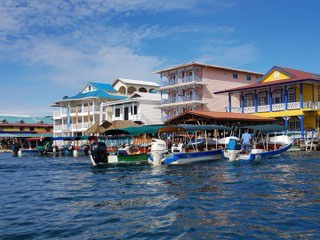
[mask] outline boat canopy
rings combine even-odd
[[[218,125],[174,125],[172,126],[167,126],[160,129],[159,132],[163,133],[166,132],[166,133],[175,132],[188,131],[186,132],[204,131],[220,130],[231,131],[232,129],[232,128],[224,126]]]
[[[158,124],[157,126],[151,125],[143,125],[145,126],[131,127],[123,128],[119,129],[115,129],[109,130],[105,132],[106,135],[123,134],[128,134],[132,136],[136,136],[144,134],[154,134],[158,133],[159,129],[163,128],[165,126],[161,125],[159,126]]]
[[[97,137],[95,136],[77,136],[73,137],[52,137],[51,140],[56,141],[60,140],[65,141],[73,141],[86,140],[90,140],[97,139]]]
[[[267,124],[263,125],[259,125],[245,126],[241,127],[241,129],[250,129],[258,131],[262,133],[267,133],[282,132],[287,130],[288,128],[284,126],[275,124]]]

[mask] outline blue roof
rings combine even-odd
[[[4,115],[0,115],[0,121],[1,123],[4,119],[5,120],[9,123],[19,123],[22,121],[27,124],[41,124],[39,123],[46,124],[53,124],[53,120],[52,117],[48,116],[49,117],[35,117],[17,116],[13,116],[7,115],[9,116]]]
[[[94,82],[89,82],[88,84],[92,85],[93,87],[97,89],[98,90],[83,93],[83,92],[80,93],[75,95],[68,98],[66,99],[80,99],[93,97],[100,98],[110,99],[119,100],[128,98],[127,96],[115,95],[109,93],[113,92],[111,93],[116,92],[116,91],[111,84],[98,83]]]
[[[116,92],[116,90],[114,88],[111,84],[100,83],[92,82],[87,83],[89,84],[98,89],[98,90],[102,90],[110,92]]]
[[[109,94],[109,93],[102,90],[97,90],[99,91],[93,91],[85,93],[80,93],[74,96],[67,98],[70,99],[79,99],[93,97],[109,99],[113,99],[118,100],[125,99],[128,97],[126,96],[115,95]]]

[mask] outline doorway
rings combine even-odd
[[[124,109],[124,120],[129,120],[129,109],[130,108],[126,107]]]

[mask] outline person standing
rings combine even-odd
[[[249,154],[250,148],[250,143],[252,138],[251,134],[248,133],[248,129],[245,133],[243,133],[241,138],[242,140],[242,151],[246,152],[245,153],[245,154]]]

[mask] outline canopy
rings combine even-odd
[[[167,126],[160,129],[159,132],[178,132],[185,131],[189,132],[202,131],[223,130],[230,131],[232,130],[232,128],[219,125],[174,125],[172,126]]]
[[[156,125],[158,126],[152,125],[143,125],[145,126],[131,127],[116,129],[112,129],[105,132],[106,135],[126,134],[128,134],[132,136],[136,136],[144,134],[155,134],[159,132],[157,131],[165,126],[161,125]]]
[[[250,129],[258,131],[262,133],[269,133],[278,132],[282,132],[287,130],[287,127],[281,125],[271,124],[266,124],[264,125],[260,125],[244,126],[240,128],[243,129]]]

